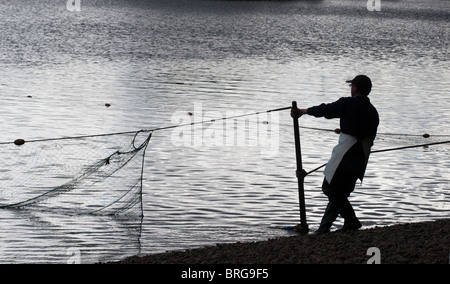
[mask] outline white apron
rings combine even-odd
[[[328,183],[330,183],[338,167],[344,156],[351,147],[358,141],[357,138],[349,134],[341,133],[339,139],[339,143],[333,149],[331,157],[328,162],[324,171],[324,175]],[[370,152],[371,144],[370,139],[364,139],[361,141],[366,159],[366,164],[367,164]],[[362,182],[362,175],[361,180]]]

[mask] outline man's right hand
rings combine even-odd
[[[291,117],[294,118],[300,118],[303,114],[307,114],[307,109],[305,109],[291,108]]]

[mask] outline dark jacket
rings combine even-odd
[[[378,124],[379,124],[379,116],[375,107],[371,104],[370,99],[366,96],[357,96],[353,97],[345,97],[341,98],[335,102],[328,104],[323,104],[314,107],[308,108],[308,114],[317,117],[324,117],[328,119],[336,118],[340,118],[340,128],[342,132],[356,137],[359,139],[370,138],[373,143],[376,136]]]
[[[308,108],[308,114],[317,117],[324,117],[328,119],[336,118],[340,118],[340,124],[341,132],[355,137],[359,140],[354,146],[347,151],[339,166],[351,171],[362,180],[364,175],[368,160],[368,156],[365,155],[361,142],[365,138],[369,138],[372,145],[376,135],[379,122],[379,116],[375,107],[370,103],[370,99],[366,96],[357,96],[353,97],[347,97],[341,98],[335,102],[328,104],[323,104],[314,107]]]

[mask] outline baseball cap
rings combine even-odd
[[[367,96],[370,92],[372,87],[372,83],[370,79],[370,78],[365,75],[358,75],[351,80],[347,80],[346,83],[352,83],[350,84],[356,85],[360,93]]]

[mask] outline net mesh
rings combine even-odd
[[[76,214],[121,215],[127,214],[142,215],[142,173],[145,151],[151,137],[152,131],[139,131],[126,133],[28,141],[21,145],[13,143],[3,143],[0,155],[0,162],[2,166],[0,170],[0,208],[10,208],[33,209],[59,211]]]

